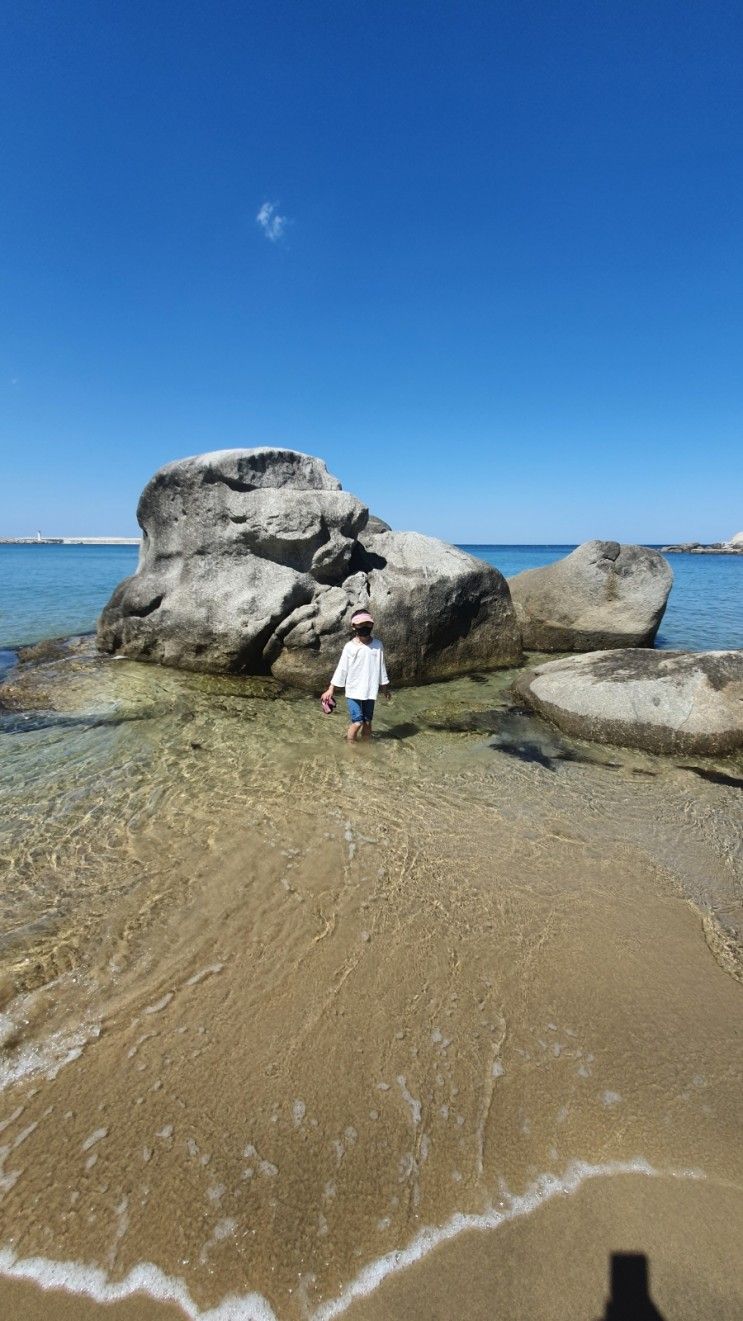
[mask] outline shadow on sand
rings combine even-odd
[[[374,737],[375,741],[382,739],[387,739],[398,740],[413,737],[420,732],[420,727],[411,722],[403,722],[382,730],[375,730]]]
[[[644,1253],[612,1253],[610,1260],[610,1293],[603,1315],[596,1321],[666,1321],[651,1299],[648,1286],[649,1282],[648,1259]]]

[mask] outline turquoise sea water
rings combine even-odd
[[[98,615],[118,582],[135,571],[138,559],[138,546],[1,545],[0,550],[0,648],[9,648],[40,640],[94,630]]]
[[[0,546],[0,652],[9,651],[22,644],[94,629],[97,616],[118,582],[135,571],[139,548],[131,546]],[[674,585],[657,643],[665,648],[714,649],[743,647],[743,556],[674,554],[668,557],[674,572]],[[575,548],[567,545],[467,545],[462,548],[500,569],[506,576],[551,562]]]

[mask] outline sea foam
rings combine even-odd
[[[342,1315],[356,1299],[372,1294],[388,1276],[412,1266],[444,1243],[472,1230],[491,1230],[533,1212],[559,1195],[573,1195],[588,1180],[626,1174],[637,1174],[654,1178],[705,1179],[703,1171],[692,1169],[659,1171],[642,1157],[631,1160],[594,1165],[579,1161],[572,1162],[560,1177],[545,1172],[522,1195],[505,1195],[500,1204],[479,1215],[456,1213],[440,1227],[421,1230],[405,1248],[388,1253],[363,1268],[338,1297],[322,1304],[310,1315],[310,1321],[330,1321]],[[191,1321],[280,1321],[267,1299],[255,1292],[225,1297],[217,1306],[204,1310],[197,1307],[183,1278],[167,1275],[152,1263],[139,1263],[121,1281],[111,1281],[104,1269],[73,1262],[62,1262],[39,1257],[21,1259],[9,1247],[0,1249],[0,1276],[31,1281],[43,1290],[62,1289],[106,1304],[143,1292],[159,1303],[176,1303]]]
[[[338,1298],[324,1303],[313,1313],[312,1321],[330,1321],[343,1314],[355,1299],[372,1294],[389,1275],[406,1269],[426,1256],[440,1245],[470,1230],[492,1230],[507,1222],[530,1214],[556,1196],[574,1194],[587,1180],[621,1174],[639,1174],[643,1176],[704,1179],[703,1171],[691,1170],[658,1171],[643,1158],[638,1157],[629,1161],[594,1165],[579,1161],[572,1162],[561,1176],[544,1173],[521,1195],[506,1195],[502,1204],[479,1215],[456,1213],[440,1227],[422,1229],[405,1248],[390,1252],[364,1267]]]
[[[201,1310],[194,1301],[182,1278],[168,1276],[152,1263],[142,1263],[135,1267],[120,1281],[112,1282],[103,1269],[74,1262],[62,1262],[39,1257],[23,1259],[17,1257],[10,1248],[0,1249],[0,1274],[12,1278],[31,1281],[44,1290],[60,1289],[88,1297],[99,1303],[109,1303],[122,1300],[135,1294],[146,1294],[159,1303],[176,1303],[191,1321],[278,1321],[276,1314],[264,1298],[256,1293],[224,1298],[214,1309]]]
[[[0,1061],[0,1092],[17,1083],[37,1074],[48,1080],[54,1080],[62,1069],[80,1057],[88,1044],[100,1036],[100,1025],[94,1024],[73,1032],[55,1032],[43,1043],[34,1041],[24,1044],[17,1050]],[[8,1014],[0,1014],[0,1046],[16,1027],[16,1022]]]

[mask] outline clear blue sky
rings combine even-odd
[[[321,455],[342,481],[391,522],[461,542],[574,542],[596,535],[624,540],[719,539],[743,528],[743,9],[738,0],[509,1],[303,0],[125,0],[5,1],[1,27],[2,205],[0,212],[0,534],[134,534],[137,494],[154,469],[174,458],[214,448],[278,443]]]

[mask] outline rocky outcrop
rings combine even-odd
[[[526,649],[540,651],[590,651],[598,648],[652,646],[673,582],[672,570],[661,554],[646,547],[594,540],[583,544],[566,557],[543,567],[525,571],[507,580]]]
[[[629,649],[601,651],[549,661],[524,672],[514,686],[514,693],[530,707],[566,733],[594,741],[616,744],[664,754],[724,755],[743,747],[743,651],[680,652]]]
[[[520,634],[506,584],[499,572],[447,544],[418,534],[394,532],[340,485],[320,460],[287,449],[223,450],[170,464],[155,474],[143,492],[136,513],[144,534],[137,573],[120,584],[100,617],[97,636],[100,649],[166,665],[215,673],[272,674],[279,680],[312,690],[327,682],[348,631],[351,612],[362,605],[374,614],[395,683],[416,683],[516,663],[521,655]]]
[[[743,533],[739,533],[729,542],[704,544],[696,542],[692,542],[673,544],[661,547],[662,553],[687,553],[699,555],[743,555]]]
[[[661,548],[663,553],[722,554],[743,554],[743,531],[735,534],[728,540],[723,542],[709,543],[689,542],[672,544]]]

